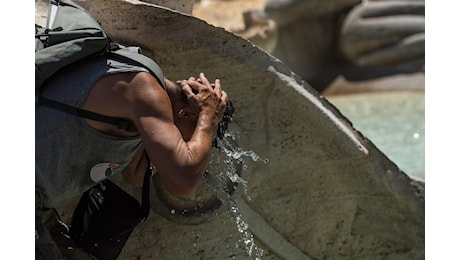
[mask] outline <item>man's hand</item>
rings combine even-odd
[[[191,108],[199,117],[205,120],[210,120],[210,123],[216,133],[218,124],[222,119],[227,104],[228,98],[227,93],[222,90],[220,80],[216,78],[215,83],[211,84],[202,72],[200,74],[198,79],[191,77],[187,80],[183,80],[177,82],[181,87],[182,92],[184,93]]]

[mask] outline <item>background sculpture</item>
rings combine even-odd
[[[244,37],[254,41],[259,46],[282,60],[297,74],[312,85],[316,89],[321,93],[340,74],[350,81],[360,81],[379,78],[397,74],[403,74],[424,73],[425,35],[424,1],[412,0],[397,1],[389,0],[374,1],[348,0],[331,1],[311,0],[267,0],[263,10],[248,11],[245,15],[246,21],[246,28],[238,32]],[[253,33],[256,29],[260,33]],[[266,36],[261,39],[260,35]]]

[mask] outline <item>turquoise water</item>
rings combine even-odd
[[[340,110],[342,114],[352,122],[354,127],[370,140],[405,173],[414,178],[420,180],[425,180],[425,97],[424,93],[416,92],[387,92],[385,93],[373,93],[333,96],[327,98],[330,102]]]

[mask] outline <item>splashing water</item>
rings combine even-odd
[[[240,176],[248,169],[247,163],[249,159],[253,162],[259,162],[268,163],[269,159],[263,159],[252,150],[245,150],[237,145],[235,136],[239,133],[227,131],[222,139],[217,140],[218,149],[214,150],[210,161],[211,171],[217,173],[214,177],[217,177],[219,183],[225,183],[229,178],[235,186],[241,184],[244,188],[244,193],[249,202],[251,200],[247,192],[247,181]],[[224,165],[227,167],[222,167]]]
[[[263,249],[259,248],[254,241],[254,237],[249,228],[249,226],[244,220],[236,204],[228,190],[220,188],[229,180],[234,184],[233,188],[239,185],[243,185],[243,192],[249,202],[251,200],[247,191],[247,181],[242,178],[243,173],[247,171],[248,167],[247,165],[248,161],[268,163],[268,159],[263,159],[251,150],[245,150],[237,145],[235,141],[235,133],[227,131],[224,138],[218,141],[218,148],[213,153],[210,163],[210,170],[215,173],[209,180],[212,187],[213,187],[218,199],[222,201],[223,205],[228,207],[228,213],[230,218],[234,223],[240,235],[239,241],[241,245],[237,244],[236,248],[243,246],[250,258],[257,260],[262,259],[263,253]]]

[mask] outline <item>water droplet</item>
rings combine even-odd
[[[175,212],[175,209],[171,209],[170,213],[171,211],[171,214],[175,214],[176,210]]]

